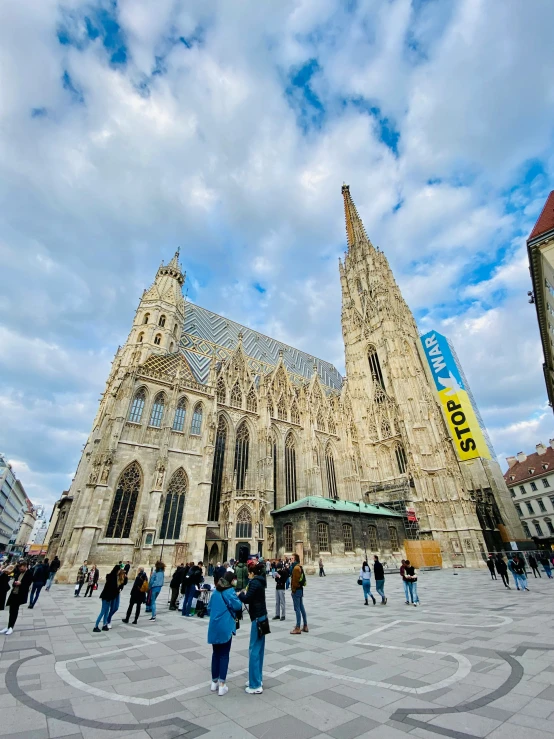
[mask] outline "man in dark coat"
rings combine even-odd
[[[193,599],[203,580],[203,563],[198,561],[198,566],[192,565],[186,576],[185,584],[186,586],[182,609],[182,615],[188,617],[192,616],[191,612],[192,603]]]
[[[177,610],[177,602],[179,597],[179,593],[182,582],[184,575],[185,566],[182,562],[176,569],[171,579],[170,584],[171,598],[170,603],[169,610]]]
[[[61,563],[59,559],[56,555],[52,561],[49,566],[49,574],[47,583],[46,587],[46,591],[49,591],[51,587],[57,572],[60,569]]]
[[[510,589],[509,582],[508,569],[507,565],[502,556],[503,555],[498,554],[496,560],[495,565],[498,573],[501,577],[504,584],[507,589]]]
[[[535,579],[537,576],[537,572],[540,579],[542,577],[538,568],[538,564],[536,558],[532,555],[531,554],[528,558],[528,562],[533,572]]]
[[[19,563],[15,571],[12,588],[7,601],[9,608],[9,616],[8,627],[0,630],[0,634],[11,635],[18,617],[20,606],[26,604],[33,577],[32,573],[28,568],[27,563],[23,561]]]
[[[48,559],[46,558],[42,563],[38,564],[33,568],[32,575],[32,583],[31,594],[28,608],[33,609],[39,597],[41,591],[48,579],[49,575],[49,568]]]
[[[132,623],[136,625],[140,614],[141,606],[145,601],[147,589],[144,589],[144,583],[148,584],[148,579],[146,573],[144,572],[144,568],[140,567],[131,590],[129,606],[127,610],[126,617],[121,620],[125,623],[129,623],[133,605],[136,605],[135,618]]]
[[[488,559],[487,562],[487,566],[491,575],[491,579],[496,580],[497,578],[495,572],[495,563],[493,555],[491,554]]]

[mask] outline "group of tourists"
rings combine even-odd
[[[9,610],[8,626],[0,630],[0,634],[12,635],[17,620],[20,607],[29,601],[28,609],[33,610],[44,586],[48,591],[60,566],[60,560],[55,556],[51,563],[47,557],[40,561],[36,561],[31,567],[28,561],[22,559],[15,563],[7,560],[0,565],[0,610],[4,610],[7,604]]]
[[[539,563],[543,568],[545,573],[549,579],[552,579],[552,569],[554,566],[554,552],[550,553],[546,552],[540,553],[538,561],[534,554],[529,554],[526,562],[525,558],[522,554],[518,553],[508,556],[508,561],[506,562],[501,553],[494,554],[490,554],[487,560],[487,566],[491,575],[491,580],[497,580],[496,574],[500,574],[504,587],[511,590],[508,572],[512,573],[517,590],[529,592],[527,581],[527,562],[535,577],[542,577],[539,567]]]

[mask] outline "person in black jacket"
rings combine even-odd
[[[285,591],[286,583],[290,575],[288,568],[282,563],[282,562],[278,564],[275,574],[276,590],[276,608],[273,620],[278,620],[285,621]]]
[[[8,627],[0,630],[1,634],[11,635],[18,617],[20,606],[26,604],[33,577],[32,572],[29,570],[26,562],[21,561],[15,571],[12,588],[7,601],[9,608],[9,616]]]
[[[542,577],[538,568],[538,564],[536,558],[532,555],[531,554],[528,558],[528,562],[533,572],[535,579],[537,576],[537,572],[540,579]]]
[[[265,574],[265,564],[253,562],[248,567],[248,574],[249,582],[246,590],[237,594],[240,600],[248,605],[251,622],[251,627],[249,649],[249,675],[248,684],[245,692],[249,694],[259,694],[263,692],[263,665],[265,646],[265,634],[259,634],[258,624],[268,619],[265,596],[265,592],[267,585]]]
[[[133,605],[136,605],[135,618],[132,623],[136,625],[140,614],[141,606],[145,601],[147,589],[143,589],[144,582],[148,583],[148,579],[143,567],[139,567],[138,572],[131,590],[129,606],[127,610],[126,617],[121,620],[125,623],[129,623]]]
[[[177,610],[177,602],[179,597],[179,593],[182,582],[184,576],[185,566],[183,562],[177,568],[173,574],[170,584],[171,598],[170,603],[169,610]]]
[[[4,610],[7,594],[10,589],[10,579],[12,574],[14,570],[14,566],[8,563],[6,565],[0,568],[0,610]]]
[[[375,584],[377,593],[381,596],[382,600],[382,605],[386,605],[387,601],[384,591],[385,578],[383,565],[380,562],[378,556],[374,554],[374,566],[373,571],[375,580]]]
[[[105,585],[100,596],[102,603],[101,610],[96,622],[93,632],[100,632],[99,623],[103,618],[103,631],[107,631],[109,630],[107,625],[112,604],[119,594],[118,575],[121,569],[120,565],[115,565],[110,573],[106,577]]]
[[[46,586],[46,591],[49,591],[51,587],[57,572],[60,569],[61,563],[59,559],[56,555],[52,561],[49,566],[49,573],[48,580]]]
[[[227,571],[227,568],[220,563],[222,562],[218,562],[217,565],[214,570],[213,576],[214,580],[214,583],[216,586],[220,579],[224,577]]]
[[[30,599],[28,608],[33,609],[39,597],[41,591],[48,579],[49,575],[49,568],[48,559],[46,558],[43,562],[35,566],[32,571],[32,585]]]
[[[507,589],[511,589],[509,585],[509,581],[508,570],[507,565],[503,558],[501,554],[498,554],[496,560],[495,564],[497,572],[501,576],[503,583]]]
[[[192,605],[192,601],[197,590],[203,582],[203,570],[202,572],[203,563],[198,561],[198,566],[192,565],[185,578],[185,596],[183,601],[182,612],[183,616],[191,617],[193,615],[190,612]]]

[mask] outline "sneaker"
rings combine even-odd
[[[132,623],[133,625],[137,625],[138,621],[136,620],[135,619]]]
[[[370,596],[372,597],[373,605],[377,604],[376,603],[376,600],[374,596]]]
[[[245,686],[245,687],[249,687],[249,681],[246,681]],[[263,682],[262,680],[261,686],[263,689]]]
[[[94,627],[93,632],[100,633],[101,631],[101,629],[97,627]]]
[[[280,617],[282,618],[279,620],[284,621],[286,620],[285,617]]]
[[[409,601],[405,601],[405,602],[406,605],[410,605],[410,602]]]
[[[290,634],[296,635],[302,633],[300,627],[296,626],[291,632],[290,630]]]
[[[255,688],[246,687],[244,691],[248,694],[259,694],[263,693],[263,687]]]
[[[210,687],[210,691],[212,692],[216,692],[218,689],[219,685],[218,681],[212,681]]]
[[[219,686],[218,695],[221,696],[225,695],[228,691],[229,689],[227,685],[221,685]]]
[[[33,609],[34,607],[33,605],[29,605],[28,608],[29,609]]]
[[[417,607],[418,604],[417,603],[413,603],[413,606],[416,607]]]
[[[151,621],[156,621],[156,617],[152,617],[148,620]]]
[[[274,620],[280,620],[280,617],[279,616],[275,616],[271,619]]]
[[[8,628],[6,632],[6,636],[8,636],[12,634],[13,632],[13,628]]]
[[[129,620],[124,618],[123,620],[122,618],[122,622],[128,624],[129,622]]]
[[[102,627],[102,631],[109,631],[109,629],[107,625],[105,625]]]
[[[8,630],[8,627],[6,627],[0,630],[0,634],[6,634]]]
[[[108,631],[109,630],[111,630],[112,626],[110,622],[109,624],[107,624]]]

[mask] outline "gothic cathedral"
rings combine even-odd
[[[482,566],[485,547],[483,516],[479,516],[475,490],[489,493],[494,527],[507,527],[507,491],[499,469],[485,471],[485,481],[474,479],[459,463],[422,357],[418,329],[396,283],[384,253],[371,245],[346,185],[343,190],[348,250],[340,269],[346,378],[332,365],[193,304],[185,304],[181,290],[185,280],[177,253],[168,265],[161,264],[152,286],[142,294],[128,339],[116,354],[93,426],[68,493],[61,499],[70,502],[51,539],[49,555],[57,553],[62,561],[60,580],[70,580],[83,559],[106,568],[121,559],[149,567],[161,556],[167,562],[222,560],[234,557],[240,543],[270,559],[299,550],[308,565],[323,555],[329,569],[353,571],[364,551],[379,553],[391,563],[431,542],[445,565]]]

